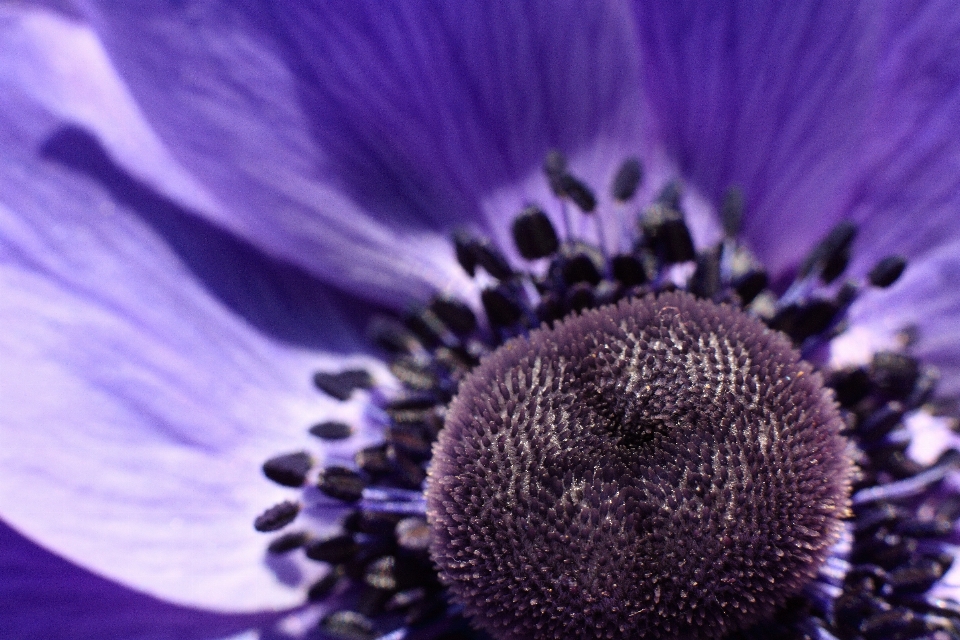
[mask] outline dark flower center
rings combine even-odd
[[[849,467],[837,404],[785,337],[730,306],[699,300],[686,293],[665,293],[588,311],[504,344],[461,383],[435,450],[427,492],[428,514],[434,534],[431,553],[443,579],[476,622],[498,638],[718,638],[767,617],[812,579],[838,536],[847,504]]]
[[[842,279],[857,236],[854,224],[839,223],[798,267],[793,281],[771,285],[765,269],[738,238],[744,198],[734,189],[722,204],[723,237],[710,247],[696,247],[686,223],[679,184],[669,184],[644,208],[632,204],[644,176],[638,160],[626,160],[613,178],[606,200],[571,173],[562,154],[550,153],[543,168],[556,200],[545,208],[531,202],[510,225],[519,260],[511,260],[490,240],[464,231],[453,235],[453,249],[461,266],[481,286],[479,310],[448,293],[371,324],[370,336],[394,375],[392,385],[363,369],[319,372],[313,382],[332,399],[366,404],[354,420],[321,422],[308,429],[324,446],[275,456],[262,465],[265,477],[297,493],[256,517],[254,528],[271,534],[266,561],[287,582],[298,576],[320,637],[354,640],[625,637],[749,640],[899,640],[960,638],[960,604],[942,595],[955,552],[954,524],[960,515],[960,454],[951,451],[924,465],[908,456],[910,415],[933,411],[937,370],[909,356],[908,348],[875,354],[869,365],[830,367],[823,352],[845,328],[845,312],[863,290],[894,284],[907,264],[897,256],[882,259],[864,279]],[[382,434],[380,442],[364,441],[363,432]],[[423,496],[429,468],[429,501]]]

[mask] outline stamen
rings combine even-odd
[[[735,238],[739,233],[741,228],[744,205],[743,192],[738,188],[731,188],[725,195],[721,209],[721,219],[724,232],[727,238]]]
[[[262,465],[263,472],[266,477],[281,485],[289,487],[300,487],[305,483],[307,475],[313,465],[313,460],[307,452],[301,451],[271,458]]]
[[[264,532],[270,532],[278,530],[291,523],[299,513],[301,508],[299,504],[291,501],[284,501],[268,509],[256,518],[254,522],[254,527],[257,531]]]
[[[421,352],[423,349],[417,338],[410,330],[394,319],[380,317],[374,319],[368,328],[368,332],[375,345],[391,354],[413,354]]]
[[[567,161],[565,156],[558,150],[552,150],[547,153],[543,168],[551,191],[560,199],[561,205],[561,212],[564,223],[565,235],[567,239],[573,239],[573,234],[572,224],[568,209],[566,205],[566,194],[561,180],[567,171]]]
[[[731,283],[733,288],[744,306],[749,305],[755,300],[757,296],[767,288],[768,284],[768,277],[765,271],[759,270],[753,270],[741,276]]]
[[[355,456],[355,462],[360,469],[375,478],[388,475],[393,472],[393,466],[387,454],[387,446],[383,444],[360,449]]]
[[[320,624],[321,629],[337,638],[344,640],[375,640],[376,636],[373,623],[369,618],[353,611],[338,611],[325,617]]]
[[[425,499],[421,491],[407,490],[395,488],[369,488],[364,491],[363,496],[362,508],[369,511],[384,511],[399,514],[422,514],[425,510]]]
[[[656,199],[655,203],[677,212],[681,212],[681,195],[682,197],[681,185],[679,181],[674,180],[667,183],[661,190]]]
[[[906,267],[906,260],[899,256],[890,256],[879,261],[868,274],[869,281],[874,287],[885,288],[890,286],[898,280]]]
[[[329,466],[321,474],[318,483],[319,490],[330,497],[346,502],[356,502],[362,497],[366,482],[360,474],[344,467],[336,466]]]
[[[564,155],[558,150],[550,150],[546,155],[543,168],[551,189],[556,196],[561,197],[565,194],[562,183],[562,178],[567,172],[567,161]]]
[[[696,256],[691,236],[681,213],[676,207],[679,203],[679,193],[674,186],[661,194],[659,201],[647,209],[641,223],[642,230],[649,246],[665,264],[671,264],[693,260]]]
[[[574,248],[569,254],[560,260],[560,274],[563,281],[566,285],[573,285],[584,282],[594,286],[600,282],[601,276],[597,260],[585,251]]]
[[[464,303],[451,297],[436,297],[431,303],[430,309],[456,334],[460,336],[467,336],[475,331],[477,324],[476,318],[472,310]]]
[[[919,363],[913,358],[899,353],[884,351],[876,354],[871,364],[869,373],[872,381],[879,389],[884,394],[896,397],[905,397],[914,389],[920,373]]]
[[[641,259],[631,254],[613,256],[611,263],[612,276],[624,286],[629,287],[645,284],[649,279],[648,273]]]
[[[721,247],[716,247],[702,252],[697,258],[695,270],[689,284],[689,291],[700,298],[712,299],[720,292],[721,284],[721,272],[720,267]]]
[[[900,481],[887,484],[874,486],[857,492],[852,496],[852,501],[855,506],[865,505],[873,502],[894,500],[915,497],[923,493],[952,473],[957,471],[946,466],[938,466]]]
[[[523,305],[518,299],[517,293],[505,287],[498,287],[481,291],[481,301],[489,321],[493,326],[502,328],[514,325],[523,317]]]
[[[341,440],[349,438],[353,432],[351,426],[345,423],[337,421],[324,421],[313,426],[308,430],[310,434],[325,440]]]
[[[413,551],[427,551],[431,538],[429,525],[425,519],[419,518],[406,518],[397,524],[396,531],[398,544],[404,548]]]
[[[588,214],[594,212],[597,204],[596,198],[591,190],[583,183],[578,179],[569,173],[565,173],[560,178],[560,186],[564,195],[570,198],[578,207],[584,213]]]
[[[432,349],[442,344],[447,344],[451,342],[452,336],[448,335],[448,329],[432,310],[427,307],[421,307],[408,311],[404,317],[404,325],[416,335],[422,345],[428,349]]]
[[[341,535],[319,540],[315,540],[307,544],[305,548],[305,553],[307,557],[313,560],[325,562],[333,564],[339,564],[350,560],[360,547],[351,536]]]
[[[373,385],[373,379],[366,370],[347,370],[337,373],[331,373],[317,372],[314,377],[314,382],[318,389],[330,396],[341,401],[348,400],[355,389],[370,389]]]
[[[489,240],[473,237],[464,232],[458,232],[453,235],[457,260],[467,273],[474,277],[477,267],[481,267],[491,276],[499,280],[507,280],[513,275],[513,271],[508,261],[502,254]]]
[[[344,572],[342,567],[335,567],[322,578],[311,585],[307,592],[307,599],[312,602],[318,602],[327,598],[344,576]]]
[[[614,178],[611,188],[611,193],[614,199],[622,203],[624,203],[632,199],[641,182],[643,173],[640,161],[636,158],[628,158],[620,166]]]
[[[512,229],[514,241],[521,256],[528,260],[533,260],[549,256],[556,252],[559,245],[555,231],[548,217],[539,207],[529,206],[520,213],[514,221]]]
[[[269,553],[278,555],[288,553],[303,546],[309,539],[309,535],[305,532],[290,532],[282,535],[274,540],[269,544],[267,549]]]
[[[867,444],[881,440],[899,426],[906,410],[905,406],[900,401],[889,401],[865,420],[858,426],[857,432],[863,442]]]
[[[839,276],[847,267],[850,257],[850,249],[857,232],[856,225],[848,221],[842,221],[833,228],[825,239],[821,241],[807,257],[799,271],[800,277],[806,277],[811,275],[819,277],[824,283],[829,284]]]

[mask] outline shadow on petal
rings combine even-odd
[[[44,142],[41,153],[43,157],[89,177],[108,190],[117,201],[129,207],[158,232],[202,282],[209,292],[264,334],[294,345],[349,354],[364,350],[366,346],[356,340],[370,315],[378,310],[369,303],[335,290],[293,266],[270,258],[248,243],[200,218],[131,176],[112,160],[94,136],[79,127],[65,125]],[[360,332],[349,335],[332,335],[319,310],[330,306],[330,297],[336,297],[338,306],[346,307]]]

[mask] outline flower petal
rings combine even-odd
[[[502,218],[518,212],[484,205],[488,195],[522,184],[531,173],[539,173],[547,149],[556,146],[574,157],[574,167],[595,186],[605,189],[618,163],[641,150],[641,123],[636,46],[626,7],[620,3],[543,2],[463,3],[420,1],[384,6],[380,2],[268,3],[137,3],[103,0],[92,3],[91,19],[151,121],[181,160],[215,192],[225,207],[210,213],[217,221],[270,250],[354,290],[391,302],[397,292],[382,280],[396,271],[439,288],[465,286],[448,247],[442,255],[434,242],[457,226],[472,225],[502,231]]]
[[[311,448],[305,429],[320,418],[358,419],[358,403],[335,403],[320,397],[309,381],[314,369],[342,366],[340,353],[356,351],[360,339],[351,329],[366,310],[342,302],[308,277],[274,263],[107,164],[103,154],[84,147],[83,138],[13,84],[0,82],[0,265],[0,347],[5,359],[0,371],[0,516],[22,534],[87,569],[153,596],[183,605],[236,612],[288,607],[301,602],[302,592],[279,581],[264,559],[265,539],[251,527],[256,514],[293,493],[265,481],[259,468],[265,458],[279,452]],[[350,448],[370,436],[362,432],[342,446]],[[312,448],[319,460],[337,450]],[[73,171],[79,166],[107,187]]]
[[[59,117],[93,131],[122,165],[133,166],[135,175],[179,202],[195,209],[218,207],[214,198],[176,162],[148,125],[138,107],[115,73],[94,33],[83,25],[61,14],[18,6],[0,6],[0,57],[6,62],[0,72],[5,81],[21,87],[35,102]]]
[[[960,18],[952,2],[819,3],[677,2],[636,2],[647,93],[665,152],[679,163],[680,170],[717,208],[724,189],[736,184],[744,188],[748,212],[743,229],[755,251],[774,272],[795,266],[804,253],[840,219],[851,218],[861,226],[850,273],[864,274],[877,259],[894,252],[915,258],[960,235],[960,217],[954,215],[960,203],[960,60],[956,46],[960,32]]]
[[[96,35],[84,25],[46,11],[0,8],[0,26],[6,31],[0,45],[0,55],[14,63],[4,70],[27,87],[33,98],[57,114],[95,132],[113,156],[133,174],[171,198],[216,221],[226,216],[223,209],[236,203],[224,201],[184,169],[155,134],[114,69]],[[305,182],[292,173],[283,178],[282,192],[274,202],[283,217],[289,208],[322,206],[342,214],[329,230],[316,222],[294,229],[305,238],[339,238],[329,243],[324,254],[337,264],[325,273],[335,275],[345,287],[360,280],[366,284],[363,294],[391,303],[443,287],[464,278],[444,238],[423,232],[396,233],[373,220],[337,190],[327,185]],[[317,251],[316,240],[309,240],[302,254],[292,249],[284,253],[295,260]],[[235,198],[257,197],[248,190],[240,197],[235,184],[232,189]],[[267,165],[253,181],[278,178],[266,176]],[[297,202],[289,207],[277,203],[285,197]],[[282,173],[286,157],[276,165]],[[240,172],[226,171],[235,180]],[[255,236],[263,230],[254,228],[249,234]],[[343,250],[350,243],[353,253]],[[220,151],[218,160],[228,155]]]
[[[873,266],[872,262],[886,255],[897,254],[918,258],[960,238],[960,119],[960,17],[953,2],[939,0],[921,3],[889,2],[886,14],[881,49],[884,55],[879,67],[877,96],[867,127],[868,139],[856,162],[859,180],[847,209],[862,226],[855,251],[853,270],[863,272]]]
[[[676,159],[682,174],[718,208],[726,189],[736,184],[743,189],[748,215],[742,229],[761,259],[775,271],[797,262],[843,212],[841,206],[855,176],[851,172],[870,104],[876,50],[874,21],[867,6],[840,2],[824,9],[819,3],[686,2],[637,0],[636,9],[647,93],[656,125],[667,154]]]
[[[21,640],[25,638],[56,638],[62,640],[99,640],[119,638],[126,640],[209,640],[271,623],[273,615],[223,615],[175,606],[125,588],[82,569],[40,548],[0,522],[0,598],[4,602],[3,623],[0,635],[4,640]]]

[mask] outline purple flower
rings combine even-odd
[[[673,178],[683,181],[685,217],[697,249],[715,244],[723,234],[719,211],[727,188],[739,185],[746,203],[741,236],[782,292],[816,242],[843,219],[859,228],[846,276],[862,279],[883,256],[902,255],[909,266],[895,286],[864,292],[849,310],[851,327],[833,349],[834,361],[861,364],[912,329],[911,355],[940,370],[939,398],[960,393],[960,214],[960,16],[951,2],[815,3],[652,2],[592,3],[328,2],[288,3],[81,0],[0,7],[0,152],[0,257],[2,264],[0,399],[0,638],[220,638],[249,629],[271,629],[287,610],[299,605],[318,566],[266,557],[266,540],[250,524],[264,508],[291,497],[290,490],[265,481],[259,467],[272,454],[306,449],[324,464],[343,464],[382,436],[370,398],[398,387],[364,332],[369,319],[444,292],[480,308],[480,285],[459,266],[449,238],[459,228],[488,237],[517,265],[510,223],[528,202],[541,203],[561,229],[560,207],[541,171],[548,150],[562,149],[573,173],[598,192],[606,246],[626,250],[626,214],[606,192],[621,161],[639,155],[646,171],[636,202],[647,203]],[[377,387],[341,401],[316,393],[312,374],[358,367],[371,372]],[[925,418],[920,456],[934,458],[954,438],[941,421]],[[306,428],[325,419],[351,424],[351,437],[319,445]],[[332,530],[345,507],[310,516],[317,531]],[[574,233],[595,234],[590,222]]]

